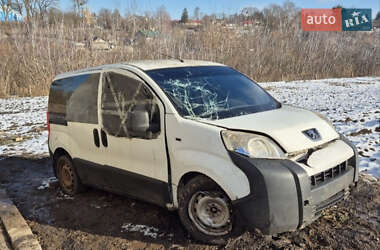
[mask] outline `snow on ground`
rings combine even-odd
[[[360,154],[360,168],[380,178],[380,77],[363,77],[361,78],[347,78],[304,81],[263,83],[260,84],[281,102],[316,111],[322,113],[332,122],[339,132],[347,136],[357,147]],[[48,155],[46,121],[47,97],[36,97],[34,98],[18,98],[0,99],[0,158],[10,156],[24,156],[31,155],[40,157]]]
[[[122,225],[122,232],[139,232],[144,234],[144,236],[146,236],[156,239],[159,233],[159,229],[149,226],[136,224],[136,225],[131,223],[127,223]]]
[[[149,237],[155,239],[158,237],[167,237],[172,238],[173,236],[173,234],[168,234],[164,232],[161,232],[158,228],[151,226],[143,225],[139,224],[125,223],[121,226],[121,232],[138,232],[143,234],[144,236]]]
[[[36,188],[39,190],[43,190],[49,188],[51,183],[56,183],[58,181],[56,177],[51,177],[49,178],[48,178],[44,180],[42,180],[42,182],[40,186]]]
[[[48,134],[46,130],[46,119],[47,97],[36,97],[34,98],[18,98],[0,99],[0,158],[7,156],[20,156],[31,155],[44,156],[48,155],[48,151],[47,142]]]

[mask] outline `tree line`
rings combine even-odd
[[[0,9],[3,9],[5,20],[11,10],[20,15],[25,17],[25,21],[29,26],[36,25],[41,25],[62,23],[70,25],[90,24],[96,24],[106,29],[110,29],[116,26],[116,28],[126,28],[126,23],[141,23],[142,20],[149,20],[150,22],[154,19],[158,26],[163,29],[167,28],[172,20],[164,5],[160,6],[156,11],[146,12],[141,15],[136,15],[137,2],[133,0],[124,14],[117,9],[111,10],[107,8],[100,9],[97,13],[91,12],[88,6],[89,0],[71,0],[72,9],[67,11],[63,11],[58,8],[59,0],[0,0]],[[238,13],[228,15],[224,13],[218,13],[208,14],[202,13],[200,7],[194,7],[191,17],[187,8],[183,9],[180,20],[181,23],[187,23],[190,19],[200,21],[204,23],[219,21],[223,21],[226,23],[234,23],[251,22],[262,23],[273,28],[284,23],[283,19],[294,18],[300,11],[293,2],[287,1],[282,5],[272,4],[260,10],[255,7],[245,7]],[[374,20],[380,22],[380,10]],[[334,8],[342,8],[342,6],[338,5]]]

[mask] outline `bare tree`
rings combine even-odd
[[[6,21],[7,23],[9,15],[12,10],[12,4],[11,0],[0,0],[0,8],[2,11],[4,15],[4,21]]]
[[[162,5],[162,6],[159,7],[156,12],[156,19],[158,23],[160,30],[163,31],[167,28],[170,23],[171,18],[170,17],[169,13],[167,12],[166,7]]]
[[[49,8],[55,7],[58,2],[58,0],[37,0],[36,2],[36,6],[38,10],[41,20],[43,20],[47,15]]]
[[[114,9],[112,13],[112,18],[114,26],[115,29],[119,29],[121,25],[122,19],[122,18],[118,9]]]
[[[109,9],[103,8],[99,10],[98,16],[97,20],[98,24],[99,25],[106,29],[111,29],[112,27],[112,13]]]
[[[12,9],[18,13],[18,14],[22,15],[23,13],[23,1],[21,0],[13,0],[12,3]]]
[[[34,16],[35,17],[37,9],[36,2],[36,0],[20,0],[26,13],[28,23],[29,22],[31,22],[31,20]]]
[[[88,2],[88,0],[72,0],[74,7],[74,11],[79,15],[81,15],[83,9],[83,5],[84,7]]]
[[[39,16],[42,21],[47,14],[49,9],[50,8],[56,6],[59,0],[13,0],[12,3],[12,9],[19,13],[22,16],[25,12],[27,22],[31,22],[31,21]],[[2,0],[0,1],[4,1],[6,0]]]
[[[62,21],[63,19],[63,13],[60,9],[53,7],[51,8],[49,8],[47,12],[47,20],[50,25],[56,24]]]
[[[129,6],[127,7],[126,16],[128,21],[132,23],[132,38],[134,38],[136,33],[136,20],[137,22],[136,14],[138,7],[136,0],[133,0],[129,2]]]
[[[32,20],[32,19],[35,15],[37,11],[36,5],[36,1],[39,1],[37,0],[14,0],[13,5],[15,7],[13,7],[21,16],[25,12],[26,17],[26,21],[28,29],[31,28]]]
[[[241,14],[246,17],[250,17],[254,15],[257,11],[258,12],[260,11],[255,7],[246,7],[241,10]]]

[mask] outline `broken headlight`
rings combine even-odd
[[[274,158],[276,159],[281,158],[285,158],[284,152],[280,149],[278,145],[269,138],[267,137],[255,134],[234,131],[224,130],[221,133],[225,145],[228,150],[253,158]]]

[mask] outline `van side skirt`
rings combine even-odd
[[[98,164],[78,158],[74,158],[73,161],[78,175],[83,184],[91,186],[118,194],[127,196],[138,199],[164,207],[170,202],[170,199],[168,191],[168,183],[142,175],[137,174],[126,170],[105,165]]]

